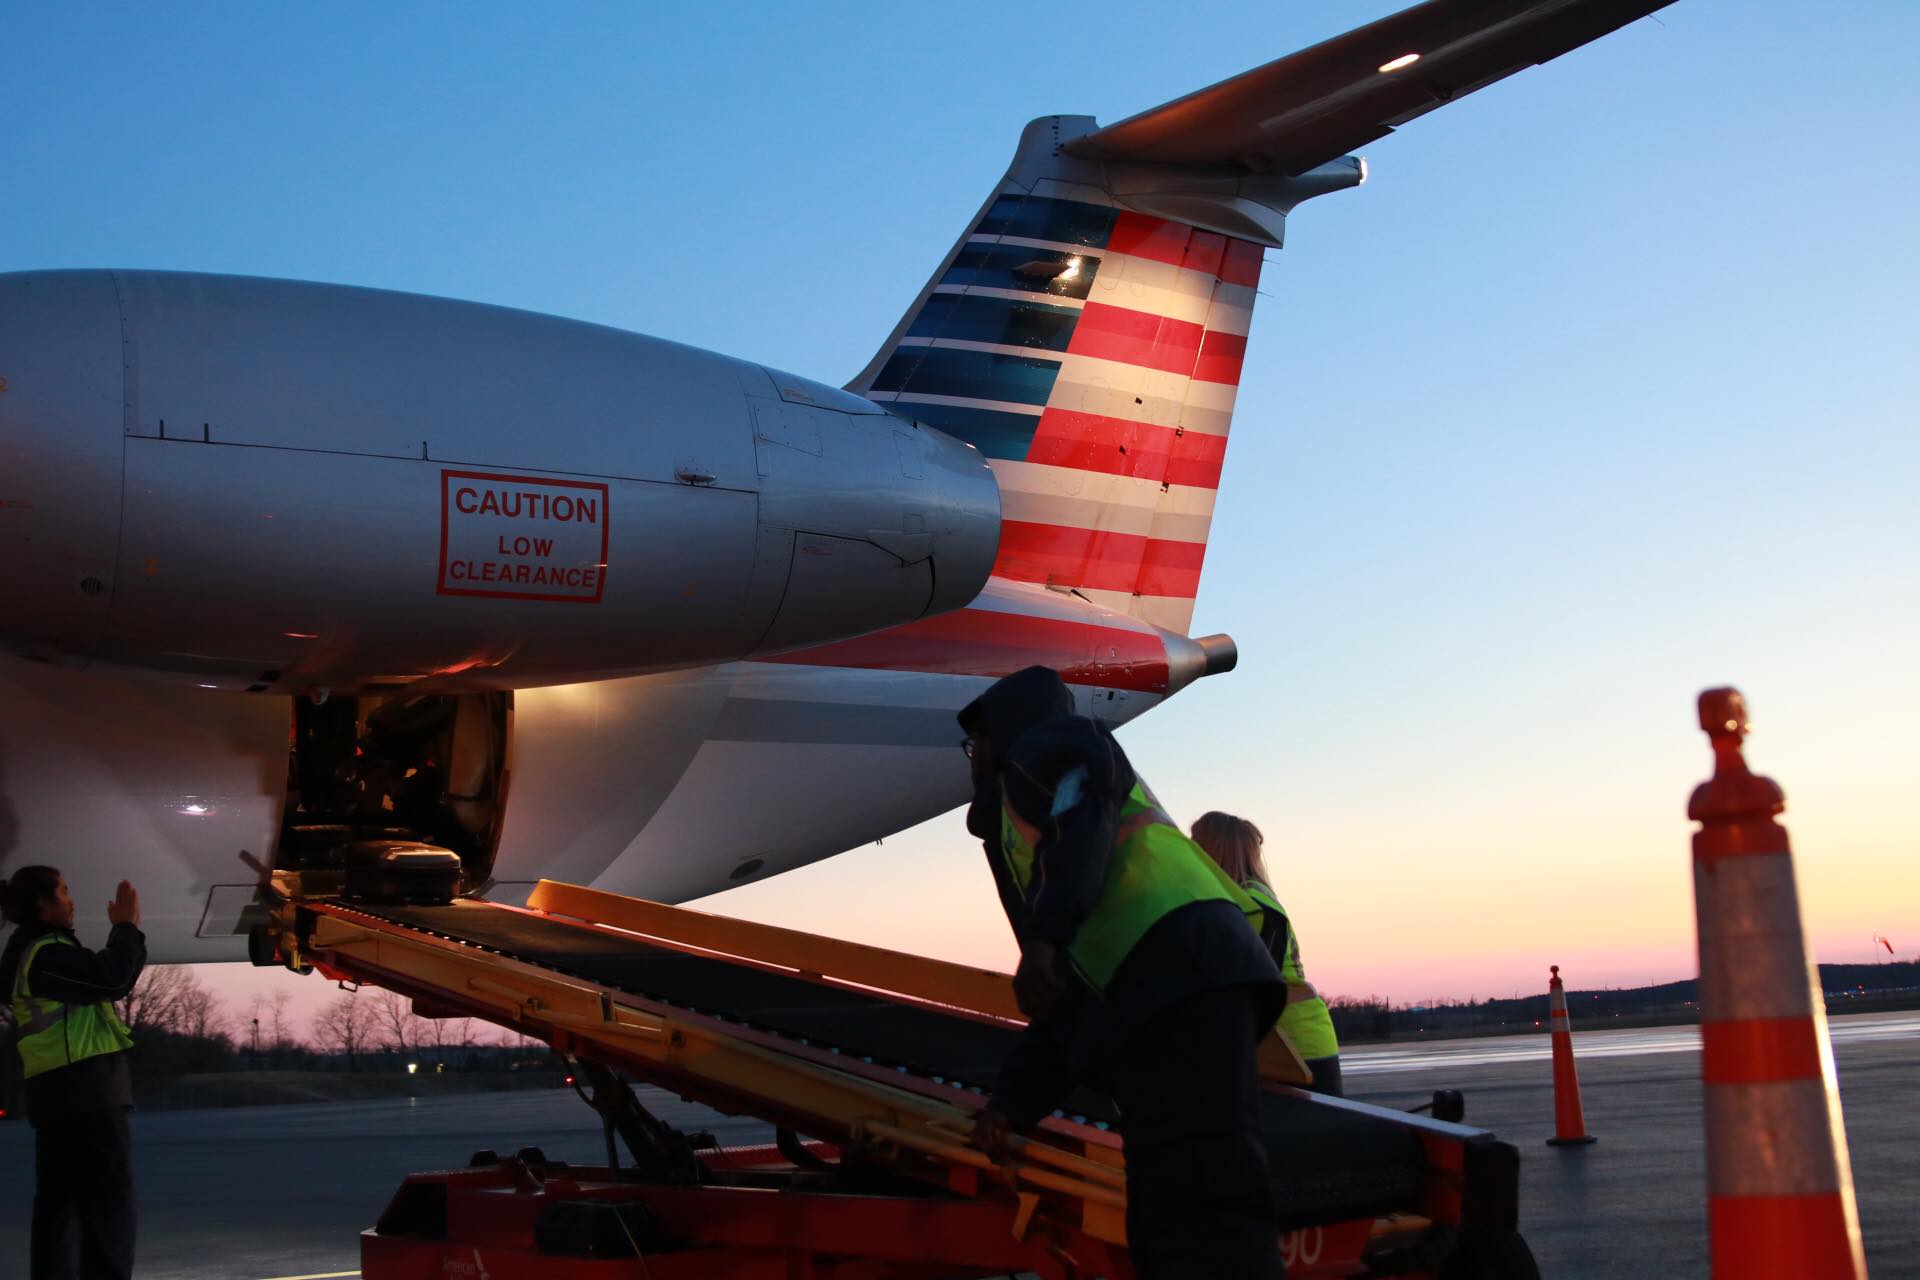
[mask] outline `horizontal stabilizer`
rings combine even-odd
[[[1063,149],[1086,158],[1174,164],[1238,164],[1254,172],[1298,175],[1357,149],[1430,110],[1537,63],[1545,62],[1664,7],[1673,0],[1431,0],[1081,137]]]

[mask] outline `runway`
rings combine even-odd
[[[1436,1088],[1461,1088],[1467,1096],[1466,1123],[1489,1129],[1518,1147],[1522,1157],[1521,1226],[1546,1276],[1651,1279],[1707,1276],[1704,1137],[1701,1120],[1697,1027],[1574,1033],[1574,1043],[1588,1130],[1599,1139],[1595,1146],[1547,1148],[1554,1124],[1549,1038],[1544,1031],[1531,1036],[1357,1047],[1342,1058],[1351,1097],[1404,1108],[1426,1100]],[[1920,1276],[1920,1222],[1912,1210],[1920,1195],[1920,1014],[1897,1013],[1835,1017],[1830,1025],[1870,1273],[1876,1277]]]
[[[553,1157],[590,1162],[604,1159],[598,1120],[568,1089],[549,1092],[136,1114],[133,1122],[141,1227],[138,1275],[144,1280],[261,1280],[323,1276],[346,1280],[358,1272],[358,1232],[371,1224],[406,1172],[465,1164],[474,1149],[539,1145]],[[1707,1274],[1696,1034],[1692,1027],[1575,1034],[1588,1126],[1600,1141],[1590,1148],[1548,1149],[1553,1117],[1546,1035],[1355,1048],[1343,1057],[1353,1097],[1398,1108],[1424,1101],[1437,1087],[1465,1090],[1468,1121],[1517,1144],[1523,1157],[1522,1227],[1547,1277],[1664,1278]],[[1837,1018],[1831,1024],[1870,1267],[1877,1278],[1920,1274],[1920,1106],[1920,1015],[1887,1014]],[[26,1125],[8,1122],[0,1134],[0,1275],[25,1275],[32,1178],[32,1136]],[[726,1144],[765,1140],[768,1132],[755,1121],[722,1118],[655,1092],[644,1099],[668,1120],[686,1127],[712,1127]]]
[[[1453,1041],[1429,1041],[1402,1045],[1360,1046],[1341,1055],[1345,1078],[1411,1071],[1461,1069],[1550,1060],[1550,1044],[1544,1028],[1539,1036],[1505,1036]],[[1674,1053],[1698,1053],[1700,1039],[1697,1026],[1580,1033],[1578,1056],[1582,1060]],[[1829,1036],[1834,1046],[1889,1040],[1911,1039],[1920,1035],[1920,1014],[1901,1013],[1832,1019]]]

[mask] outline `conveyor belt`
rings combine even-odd
[[[1019,1031],[1010,1025],[887,998],[711,956],[697,955],[563,919],[472,901],[441,907],[337,904],[349,911],[479,948],[645,999],[694,1011],[944,1082],[991,1090]],[[1265,1093],[1262,1113],[1276,1205],[1286,1225],[1365,1217],[1410,1208],[1418,1192],[1423,1158],[1416,1134],[1394,1119],[1313,1102],[1283,1088]],[[1109,1103],[1083,1091],[1066,1101],[1069,1112],[1097,1121],[1112,1119]]]
[[[918,1074],[991,1090],[1019,1029],[909,1004],[708,956],[696,955],[551,917],[469,901],[441,907],[340,904],[355,912],[463,942],[633,995],[859,1056]],[[1097,1099],[1086,1098],[1087,1115],[1107,1119]]]

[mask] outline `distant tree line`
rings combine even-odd
[[[1400,1035],[1517,1032],[1545,1026],[1549,1016],[1547,992],[1490,999],[1445,999],[1395,1004],[1378,995],[1328,997],[1337,1035],[1344,1042],[1378,1040]],[[1696,1017],[1697,981],[1691,979],[1643,987],[1567,991],[1569,1017],[1575,1028],[1642,1020],[1689,1021]],[[1846,1012],[1850,1007],[1893,999],[1920,1006],[1920,961],[1818,966],[1829,1013]]]
[[[551,1052],[539,1042],[470,1018],[430,1019],[414,1014],[410,998],[376,987],[340,991],[323,1007],[304,1036],[297,1031],[291,1016],[292,992],[284,990],[254,996],[243,1010],[227,1009],[191,965],[148,965],[130,994],[115,1007],[133,1034],[132,1063],[137,1092],[150,1093],[185,1075],[249,1070],[402,1071],[410,1064],[425,1072],[514,1070],[551,1062]],[[0,1013],[0,1111],[20,1108],[21,1067],[10,1013]]]
[[[392,1071],[507,1071],[550,1065],[553,1056],[542,1043],[470,1018],[432,1019],[417,1016],[408,997],[383,989],[340,990],[323,1008],[304,1037],[297,1033],[290,1016],[291,991],[255,995],[243,1011],[227,1010],[190,965],[150,965],[118,1010],[133,1032],[136,1089],[150,1093],[185,1075],[247,1070]],[[1331,996],[1327,1001],[1341,1041],[1354,1043],[1405,1035],[1483,1034],[1543,1028],[1548,1018],[1547,994],[1395,1004],[1380,996]],[[1642,1020],[1688,1021],[1693,1017],[1697,983],[1689,980],[1643,987],[1568,991],[1569,1010],[1575,1028]],[[1830,1013],[1875,1000],[1903,1000],[1920,1007],[1920,961],[1819,966]],[[20,1107],[20,1064],[10,1015],[0,1015],[0,1111]]]

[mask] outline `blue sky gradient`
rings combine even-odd
[[[1920,953],[1920,831],[1907,726],[1920,721],[1919,647],[1920,269],[1914,234],[1920,9],[1890,0],[1824,7],[1765,0],[1684,0],[1650,20],[1439,111],[1368,147],[1369,184],[1303,206],[1266,270],[1195,624],[1240,640],[1242,669],[1196,687],[1125,733],[1129,752],[1178,814],[1237,808],[1260,821],[1322,987],[1401,998],[1538,989],[1553,961],[1578,985],[1665,979],[1691,972],[1692,923],[1683,802],[1707,764],[1690,700],[1705,684],[1742,683],[1757,713],[1754,759],[1788,787],[1809,926],[1825,959],[1865,959],[1872,928]],[[40,6],[14,12],[0,60],[0,269],[119,265],[287,276],[452,295],[588,319],[726,351],[837,383],[864,364],[1002,171],[1024,121],[1053,110],[1117,119],[1390,11],[1383,3],[1216,4],[1197,17],[1155,4],[1022,6],[380,6]],[[827,864],[714,899],[716,908],[994,964],[1011,954],[977,851],[952,817]]]

